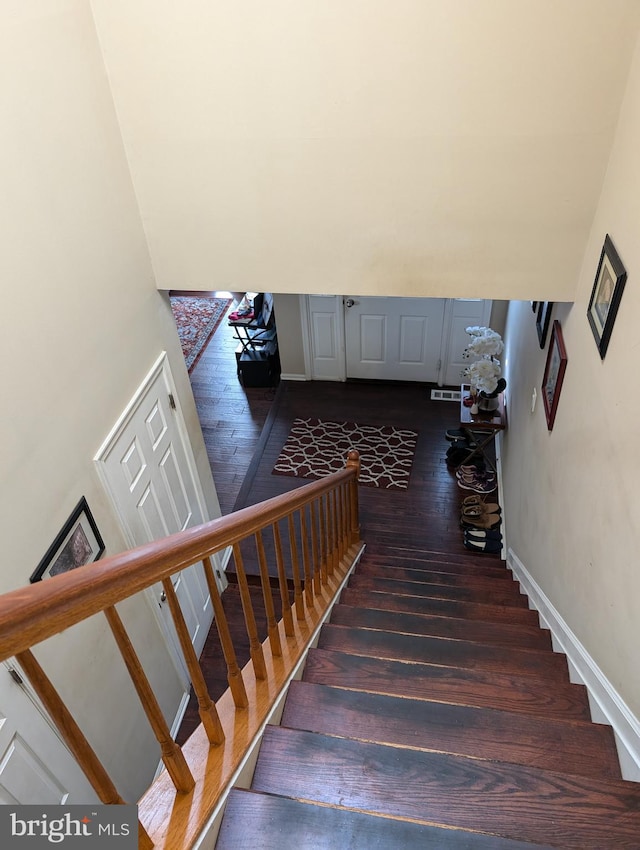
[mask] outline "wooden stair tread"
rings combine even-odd
[[[516,583],[494,582],[492,586],[477,586],[455,585],[440,583],[431,584],[425,581],[404,581],[392,578],[384,578],[376,576],[362,575],[358,571],[349,578],[348,586],[352,588],[413,596],[442,598],[457,601],[477,602],[517,607],[528,609],[528,598],[520,592],[519,587]]]
[[[368,552],[366,549],[359,565],[370,564],[376,566],[406,568],[410,569],[453,574],[487,576],[499,579],[513,580],[513,576],[510,570],[504,565],[496,565],[493,560],[490,564],[486,562],[480,563],[466,563],[409,556],[391,555],[393,554],[384,555]]]
[[[411,546],[406,540],[398,546],[398,541],[401,537],[396,529],[388,533],[379,529],[367,528],[363,537],[367,545],[366,553],[378,556],[403,557],[419,560],[430,560],[465,565],[472,565],[500,567],[505,565],[504,560],[497,557],[469,552],[461,553],[432,549],[419,545]]]
[[[509,675],[501,673],[376,658],[339,651],[313,649],[309,652],[302,680],[361,690],[481,707],[494,707],[501,710],[531,713],[549,718],[590,720],[590,710],[585,686],[569,682],[550,685],[541,677]]]
[[[321,630],[318,643],[319,648],[335,650],[370,656],[443,665],[521,675],[547,676],[553,683],[568,681],[568,669],[565,656],[550,651],[510,648],[456,639],[407,634],[397,632],[355,628],[348,626],[325,624]]]
[[[329,621],[334,624],[374,628],[445,637],[452,637],[507,646],[552,650],[552,646],[549,631],[541,629],[537,626],[502,623],[425,614],[414,614],[387,610],[380,608],[368,608],[339,604],[334,607]]]
[[[510,574],[497,578],[493,576],[481,575],[470,573],[461,573],[434,571],[427,569],[416,569],[409,567],[385,564],[373,564],[370,560],[358,564],[357,575],[361,577],[388,579],[401,582],[420,582],[432,585],[444,585],[495,590],[506,592],[510,589],[521,596],[520,585],[515,582]]]
[[[230,794],[215,850],[327,850],[409,850],[413,848],[421,850],[553,850],[549,846],[502,839],[496,836],[456,829],[442,828],[343,809],[315,805],[285,797],[235,789]]]
[[[358,588],[349,585],[342,592],[340,601],[352,605],[363,607],[383,607],[389,610],[403,611],[411,613],[426,613],[472,619],[488,620],[496,622],[519,623],[539,625],[539,620],[537,612],[528,608],[441,598],[424,596],[411,596]]]
[[[520,764],[594,777],[621,778],[614,737],[610,727],[582,721],[559,720],[509,712],[399,697],[345,689],[303,681],[293,681],[290,686],[281,722],[282,726],[376,742],[394,744]]]
[[[425,822],[493,832],[507,838],[541,842],[569,850],[638,849],[640,830],[640,784],[617,780],[595,779],[503,763],[356,741],[315,733],[267,726],[251,786],[256,790]]]

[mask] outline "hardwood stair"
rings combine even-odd
[[[300,850],[437,848],[441,850],[516,850],[561,848],[565,850],[640,850],[640,784],[622,780],[612,728],[591,722],[586,688],[570,682],[565,657],[552,651],[549,634],[542,629],[503,562],[494,556],[452,555],[405,547],[398,552],[383,541],[366,552],[307,659],[302,679],[290,684],[280,724],[266,727],[250,789],[231,791],[216,846],[220,850]]]

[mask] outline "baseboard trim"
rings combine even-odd
[[[307,375],[300,373],[281,373],[280,378],[281,380],[298,381],[307,381],[310,379]]]
[[[588,691],[593,721],[609,724],[614,730],[623,778],[640,783],[640,721],[632,712],[538,584],[510,547],[507,554],[507,564],[529,599],[531,607],[538,611],[542,626],[550,629],[555,647],[566,655],[572,675],[571,679],[585,685]]]

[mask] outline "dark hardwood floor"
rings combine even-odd
[[[306,484],[306,480],[271,474],[273,467],[295,417],[315,417],[333,420],[411,428],[419,433],[409,487],[406,491],[384,491],[365,486],[359,488],[362,539],[381,548],[387,543],[446,555],[448,559],[481,559],[488,565],[496,563],[496,555],[471,556],[464,547],[459,521],[461,497],[466,494],[458,488],[454,473],[446,466],[445,453],[448,445],[443,432],[459,424],[458,403],[430,400],[430,385],[408,383],[348,382],[281,382],[279,386],[264,389],[243,387],[237,378],[235,354],[236,344],[231,328],[222,322],[191,373],[191,382],[223,515]],[[226,689],[225,672],[214,624],[202,654],[202,663],[214,700]],[[232,567],[229,571],[230,585],[222,597],[237,640],[240,665],[249,659],[248,641],[243,629],[240,603]],[[193,694],[177,739],[181,744],[199,723]],[[260,633],[265,629],[259,589],[254,587]]]

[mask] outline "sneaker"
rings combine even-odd
[[[471,479],[458,479],[458,486],[464,490],[469,490],[476,493],[489,493],[494,492],[497,488],[497,483],[495,479],[491,480],[484,480],[477,478]]]
[[[499,530],[492,528],[485,529],[475,528],[465,528],[464,533],[465,540],[469,539],[478,541],[489,540],[493,540],[502,541],[502,535]]]
[[[464,544],[465,548],[475,552],[494,554],[501,554],[502,546],[501,542],[493,540],[480,541],[468,540],[465,539]]]

